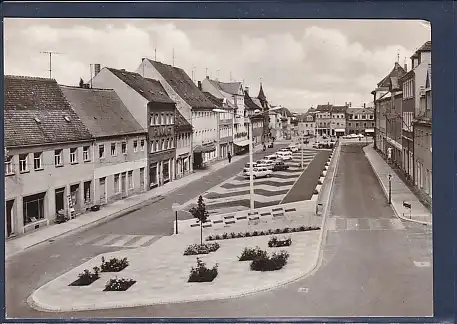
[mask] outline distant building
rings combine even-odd
[[[249,118],[249,119],[252,124],[252,133],[253,145],[258,145],[263,143],[263,135],[264,117],[262,105],[258,98],[253,98],[249,96],[249,88],[245,86],[245,92],[244,90],[245,95],[244,100],[246,109],[245,112],[245,117]],[[250,131],[248,127],[248,135]]]
[[[346,112],[346,134],[363,134],[367,136],[373,136],[375,123],[374,120],[374,112],[373,108],[359,107],[349,107]]]
[[[45,226],[53,222],[58,211],[63,211],[69,216],[85,212],[87,204],[93,200],[94,182],[94,145],[91,133],[71,107],[54,79],[14,76],[6,75],[4,79],[4,93],[5,197],[5,237],[23,234]]]
[[[299,135],[314,136],[315,136],[316,132],[315,119],[315,112],[309,112],[309,111],[304,114],[298,117],[299,118],[298,129]]]
[[[403,121],[402,126],[402,145],[403,151],[402,168],[405,172],[408,179],[414,183],[414,136],[413,123],[415,112],[414,70],[409,70],[400,80],[402,88],[402,117]]]
[[[316,130],[316,134],[321,136],[324,135],[330,135],[332,131],[331,130],[331,124],[332,120],[331,115],[331,111],[332,105],[329,104],[325,105],[318,105],[316,108],[315,120]]]
[[[191,168],[192,136],[192,126],[176,108],[175,115],[176,153],[176,178],[180,178],[187,175],[191,172]]]
[[[89,191],[84,199],[90,203],[93,197],[92,203],[103,205],[119,199],[123,199],[131,195],[145,191],[147,178],[145,170],[147,166],[147,154],[145,146],[147,134],[141,126],[135,119],[114,91],[110,89],[92,89],[64,86],[59,86],[76,113],[91,133],[94,139],[93,149],[83,150],[83,161],[89,161],[94,164],[94,188],[92,198]]]
[[[344,106],[332,106],[331,109],[331,124],[330,135],[333,136],[337,136],[337,137],[345,135],[346,131],[346,112],[348,108],[348,104]]]

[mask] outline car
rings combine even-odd
[[[278,152],[290,152],[290,149],[286,148],[283,148],[277,151]]]
[[[246,164],[243,169],[243,173],[246,169],[246,173],[250,168],[250,163],[246,163]],[[257,164],[256,162],[253,162],[253,166],[254,168],[258,165]]]
[[[256,162],[256,166],[259,167],[266,167],[268,169],[272,170],[274,165],[277,161],[267,160],[260,160]]]
[[[276,161],[278,158],[276,154],[272,154],[267,156],[263,159],[265,160],[270,161]]]
[[[265,167],[255,167],[253,170],[253,179],[265,177],[270,177],[272,173],[272,170],[270,170]],[[246,178],[248,178],[250,177],[250,173],[248,170],[247,172],[243,172],[243,176]]]
[[[278,152],[277,151],[276,156],[282,160],[286,161],[287,160],[291,160],[293,157],[291,151],[290,153],[284,152]]]
[[[289,167],[290,166],[286,164],[282,161],[277,161],[279,162],[276,162],[273,168],[273,171],[280,171],[287,170]]]
[[[298,152],[298,147],[295,145],[291,145],[288,147],[289,149],[292,153]]]

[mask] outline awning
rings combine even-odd
[[[207,144],[205,145],[198,145],[193,149],[193,153],[205,153],[213,151],[217,150],[216,149],[215,144]]]
[[[242,147],[248,145],[249,145],[249,140],[245,140],[238,142],[234,142],[234,144],[240,147]]]
[[[365,133],[374,133],[374,129],[365,129]]]
[[[335,129],[335,132],[345,132],[345,129]]]

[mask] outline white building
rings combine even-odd
[[[145,58],[143,58],[141,63],[136,72],[140,74],[144,77],[153,79],[159,81],[169,96],[176,104],[177,109],[192,126],[194,131],[192,141],[193,167],[199,167],[206,163],[215,161],[217,157],[216,150],[218,134],[218,114],[212,110],[217,108],[198,88],[183,69]]]

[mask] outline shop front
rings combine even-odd
[[[195,169],[199,169],[204,168],[207,164],[216,159],[216,144],[212,142],[208,143],[204,143],[200,145],[195,146],[193,150],[193,168]]]
[[[336,137],[339,137],[345,135],[345,129],[343,128],[339,129],[335,129],[335,133]]]
[[[175,151],[167,151],[163,152],[153,153],[149,155],[149,188],[153,188],[164,185],[166,183],[171,182],[173,178],[175,155]]]
[[[234,142],[234,151],[235,155],[240,155],[245,154],[249,152],[249,140],[241,140],[243,141]]]

